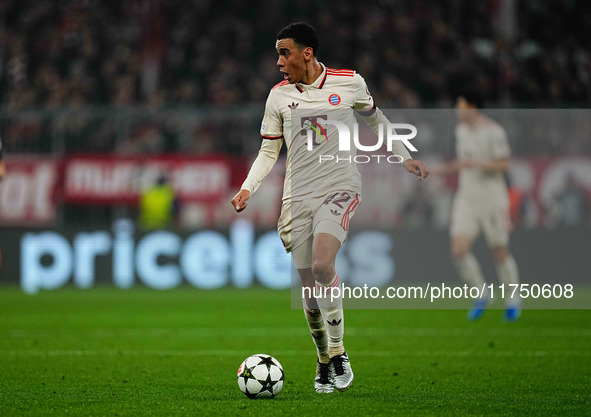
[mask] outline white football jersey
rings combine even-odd
[[[488,117],[482,116],[476,126],[470,126],[464,123],[459,123],[456,127],[456,150],[459,160],[467,160],[489,162],[503,158],[508,158],[511,154],[506,133],[502,126]],[[484,204],[507,204],[508,200],[507,188],[503,172],[489,172],[474,168],[461,168],[459,175],[459,185],[457,198],[463,198]]]
[[[350,150],[339,150],[339,134],[336,126],[323,124],[322,120],[337,120],[346,124],[352,135],[355,122],[355,111],[370,114],[375,108],[373,100],[363,78],[353,70],[340,70],[327,68],[322,64],[323,72],[312,85],[290,84],[286,81],[281,82],[272,89],[267,100],[260,132],[263,139],[272,140],[284,140],[287,147],[287,155],[283,199],[301,200],[305,198],[319,196],[333,191],[344,190],[361,193],[361,179],[355,163],[352,158],[356,155],[356,149],[351,140]],[[313,138],[310,151],[308,145],[309,133]],[[325,156],[321,163],[320,155]]]

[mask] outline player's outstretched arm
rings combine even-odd
[[[454,160],[452,161],[447,163],[443,165],[437,167],[432,171],[433,175],[449,175],[457,173],[461,168],[461,162],[458,160]]]
[[[406,159],[403,164],[404,168],[409,172],[419,177],[418,180],[423,180],[428,177],[430,173],[426,166],[424,162],[420,160],[410,159]]]
[[[263,139],[258,155],[253,163],[246,179],[242,185],[240,190],[231,201],[232,205],[237,212],[243,211],[247,205],[247,201],[250,197],[258,188],[264,179],[271,170],[279,155],[283,141],[281,140],[273,140]]]
[[[474,168],[490,172],[508,172],[510,168],[509,158],[499,158],[492,161],[479,161],[465,160],[460,162],[461,167]]]

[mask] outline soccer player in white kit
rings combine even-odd
[[[453,204],[450,232],[451,242],[451,252],[458,275],[470,285],[482,288],[485,282],[479,263],[471,251],[474,240],[482,232],[496,264],[496,270],[500,281],[506,285],[519,283],[519,275],[517,265],[508,247],[510,224],[508,192],[504,175],[509,169],[510,149],[505,131],[501,125],[481,113],[482,99],[477,91],[468,89],[458,96],[456,105],[459,121],[456,127],[456,147],[457,159],[434,170],[434,174],[450,174],[459,172],[459,185]],[[517,297],[506,299],[505,320],[514,321],[519,318],[521,300]],[[485,294],[482,298],[478,299],[468,314],[471,321],[480,318],[490,300],[490,294]]]
[[[292,253],[293,260],[304,287],[327,291],[341,284],[335,270],[336,255],[347,235],[350,221],[361,201],[361,179],[355,164],[346,162],[346,158],[355,155],[355,148],[351,151],[340,151],[337,129],[322,122],[337,117],[350,128],[355,121],[355,111],[362,115],[367,124],[377,133],[381,124],[387,124],[388,120],[375,105],[363,78],[354,71],[327,68],[317,60],[319,40],[314,28],[304,23],[294,23],[281,30],[277,36],[276,49],[279,56],[277,64],[285,79],[272,89],[268,97],[261,129],[262,142],[260,150],[240,190],[230,202],[237,212],[244,210],[250,197],[257,189],[276,161],[284,141],[287,147],[286,172],[281,213],[277,229],[287,251]],[[343,343],[344,322],[341,298],[328,297],[304,298],[304,311],[318,354],[317,369],[314,384],[317,393],[332,393],[335,388],[341,391],[348,389],[353,381],[353,373]],[[392,150],[407,171],[424,180],[429,174],[424,162],[412,159],[403,144],[395,141]],[[319,162],[319,154],[341,158],[341,162]],[[314,131],[313,144],[309,138]]]

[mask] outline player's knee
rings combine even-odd
[[[453,245],[451,249],[451,255],[454,261],[458,262],[463,260],[464,259],[465,259],[469,252],[468,248],[462,245]]]
[[[334,276],[336,272],[333,264],[329,261],[320,259],[317,259],[313,261],[312,270],[315,280],[322,283],[326,284],[330,282]]]
[[[451,244],[451,256],[455,262],[460,262],[466,258],[469,255],[472,245],[470,240],[461,236],[453,237]]]
[[[501,263],[505,261],[506,261],[510,254],[507,247],[497,247],[495,248],[490,248],[490,250],[494,259],[496,263]]]

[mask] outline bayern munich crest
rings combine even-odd
[[[339,95],[337,94],[331,94],[328,99],[329,103],[332,105],[338,105],[341,101],[341,99]]]

